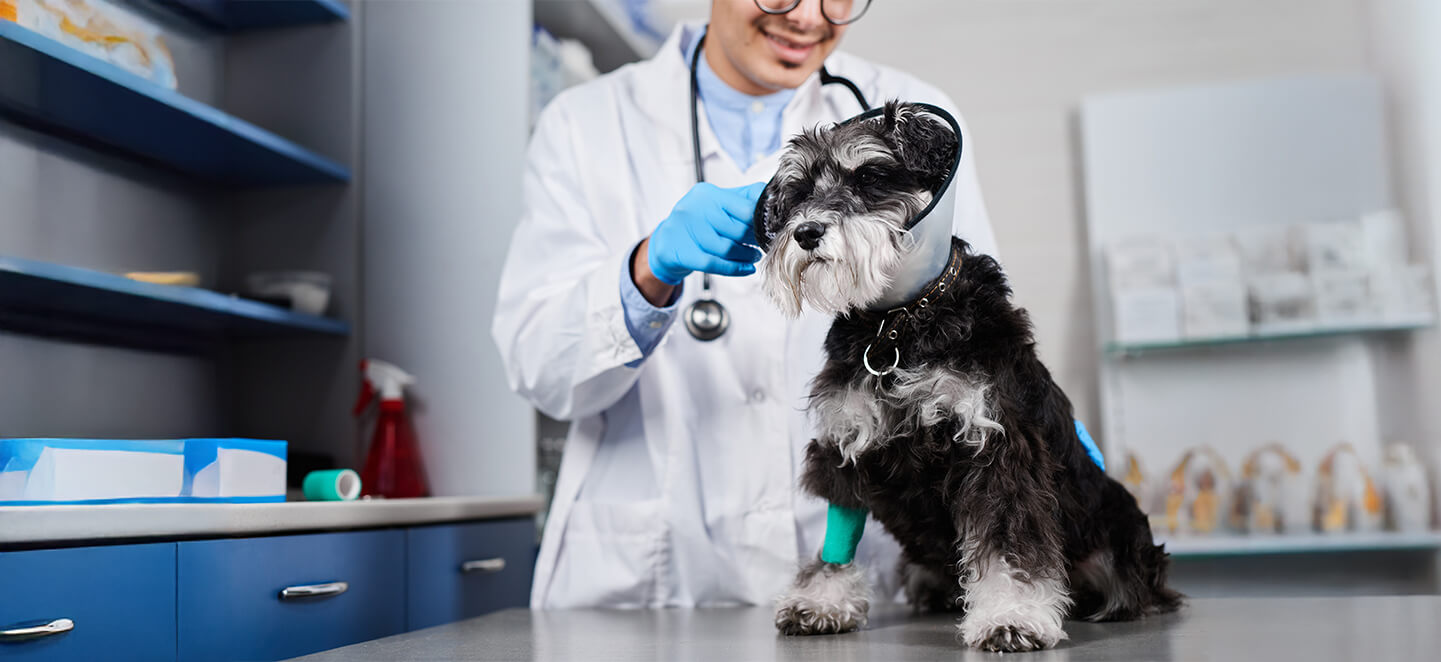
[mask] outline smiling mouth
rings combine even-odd
[[[789,68],[795,68],[803,65],[817,49],[823,40],[804,42],[781,36],[762,27],[761,32],[769,44],[774,55],[780,60],[781,64]]]
[[[792,49],[803,50],[819,45],[819,41],[807,43],[800,42],[785,38],[766,30],[762,30],[762,33],[769,39],[784,47]]]

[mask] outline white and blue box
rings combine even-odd
[[[28,439],[0,439],[0,505],[35,505],[137,503],[233,502],[276,502],[285,500],[286,442],[248,439],[131,440],[32,438]]]

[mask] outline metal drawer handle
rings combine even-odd
[[[287,600],[306,598],[329,597],[345,593],[349,587],[348,582],[340,581],[318,584],[286,587],[280,591],[280,599]]]
[[[74,621],[68,618],[60,618],[44,624],[35,626],[19,627],[11,629],[0,630],[0,642],[12,642],[40,638],[64,633],[70,631],[74,628]]]
[[[463,562],[460,567],[461,574],[478,573],[494,573],[502,571],[506,566],[505,558],[498,557],[494,558],[474,560]]]

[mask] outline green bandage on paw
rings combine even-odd
[[[847,564],[852,562],[864,529],[868,511],[864,508],[847,508],[830,503],[828,511],[827,522],[821,560],[827,563]]]

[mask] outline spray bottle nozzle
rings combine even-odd
[[[403,402],[405,388],[416,383],[415,378],[394,365],[383,361],[372,359],[365,359],[360,362],[360,367],[363,377],[362,388],[353,411],[354,415],[358,416],[368,408],[378,394],[382,402]]]

